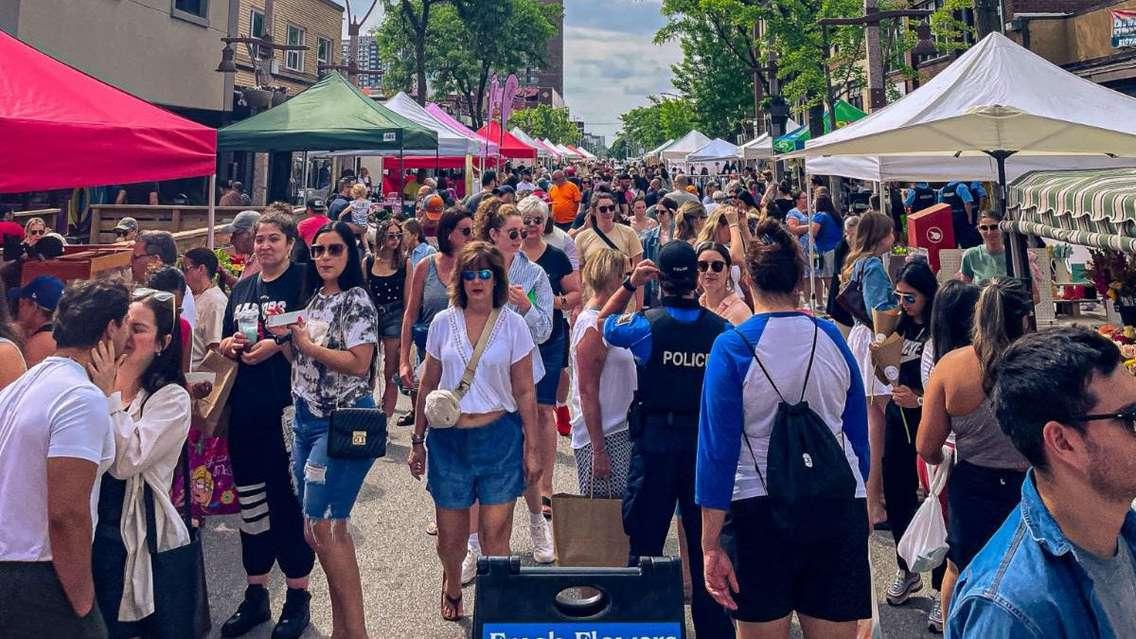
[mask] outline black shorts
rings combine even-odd
[[[959,460],[953,467],[947,484],[948,520],[948,559],[957,566],[960,573],[964,570],[1000,527],[1010,513],[1021,503],[1021,487],[1025,477],[1024,471],[983,467]]]
[[[868,533],[866,501],[858,498],[843,521],[832,522],[833,530],[844,531],[825,542],[801,543],[786,537],[774,528],[768,497],[757,497],[733,502],[728,519],[729,534],[735,547],[732,553],[740,591],[733,596],[739,608],[731,614],[739,622],[768,622],[783,618],[794,611],[818,619],[839,622],[871,618],[871,578],[868,554]]]

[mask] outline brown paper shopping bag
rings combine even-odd
[[[221,419],[236,377],[239,363],[223,356],[215,350],[210,350],[197,370],[203,372],[213,372],[216,376],[211,393],[204,398],[195,402],[194,424],[207,436],[213,436]]]
[[[621,500],[558,493],[552,496],[554,546],[559,566],[584,567],[625,567],[628,561],[629,543],[623,528]]]

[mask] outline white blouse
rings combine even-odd
[[[154,612],[154,598],[150,557],[146,542],[146,523],[144,485],[149,484],[154,497],[157,547],[162,551],[190,543],[189,533],[170,497],[170,487],[191,423],[191,401],[188,392],[178,384],[167,384],[147,399],[146,392],[140,392],[128,406],[123,406],[120,393],[116,392],[108,399],[108,406],[124,408],[111,413],[111,419],[116,448],[114,462],[108,472],[113,476],[126,482],[120,529],[127,555],[124,573],[124,589],[119,611],[119,621],[139,621]]]
[[[535,343],[528,326],[522,317],[507,307],[503,307],[475,370],[472,384],[460,403],[460,411],[465,414],[487,413],[498,411],[516,412],[517,408],[510,375],[511,366],[535,350]],[[457,389],[474,349],[467,334],[463,308],[451,306],[437,314],[431,323],[427,339],[426,352],[441,363],[442,374],[437,388],[451,390]]]

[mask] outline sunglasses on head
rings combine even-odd
[[[718,260],[713,260],[709,261],[699,260],[697,263],[699,271],[704,273],[713,270],[714,273],[719,273],[723,271],[726,265],[724,261]]]
[[[601,213],[610,213],[615,211],[617,207],[613,206],[597,206],[597,211]]]
[[[978,225],[978,230],[983,231],[995,231],[999,230],[999,226],[995,224],[996,225]]]
[[[1121,421],[1131,433],[1136,434],[1136,404],[1125,408],[1117,412],[1108,414],[1089,414],[1074,418],[1074,421],[1081,422],[1111,420]]]
[[[316,244],[311,247],[311,253],[312,257],[317,259],[323,257],[325,254],[331,257],[339,257],[344,254],[347,248],[345,244],[320,245]]]
[[[133,291],[133,299],[137,301],[148,297],[152,297],[162,303],[175,300],[175,297],[172,293],[147,287],[136,287]]]
[[[544,224],[545,220],[539,217],[525,217],[521,219],[526,226],[533,226],[540,225]]]
[[[471,270],[466,270],[462,271],[462,278],[466,281],[471,281],[478,279],[485,281],[492,279],[493,275],[492,269],[487,269]]]
[[[905,293],[898,290],[894,290],[893,293],[901,303],[909,304],[916,304],[916,295],[912,293]]]

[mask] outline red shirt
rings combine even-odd
[[[25,233],[23,226],[13,221],[0,221],[0,245],[8,236],[14,236],[23,241]]]
[[[304,219],[297,224],[297,232],[307,245],[311,245],[318,230],[327,223],[331,222],[330,218],[322,214],[313,215]]]

